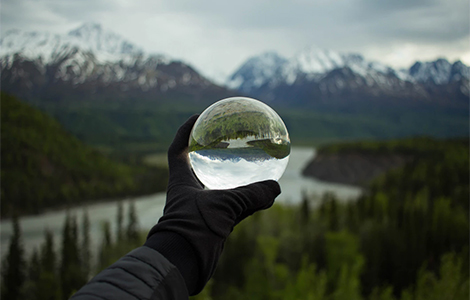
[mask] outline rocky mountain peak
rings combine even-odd
[[[282,57],[274,51],[269,51],[250,58],[230,77],[227,83],[227,86],[233,89],[237,89],[247,93],[254,88],[259,87],[276,76],[280,69],[288,60]],[[244,85],[243,83],[249,83]]]
[[[70,36],[74,36],[81,37],[88,34],[95,32],[102,32],[103,28],[101,24],[92,22],[86,22],[88,23],[84,23],[80,26],[70,31],[69,31],[68,35]]]
[[[210,99],[203,101],[217,100],[220,96],[209,96],[212,94],[225,95],[228,91],[211,83],[187,64],[162,55],[145,53],[142,49],[118,34],[106,29],[98,23],[86,23],[64,34],[53,34],[45,32],[33,32],[11,31],[0,40],[0,64],[3,89],[25,99],[36,97],[47,98],[53,97],[58,99],[72,98],[75,93],[97,98],[103,97],[140,98],[153,98],[157,95],[181,95]],[[44,93],[39,96],[38,90]]]
[[[361,55],[357,54],[343,54],[332,50],[320,49],[312,46],[306,48],[293,57],[290,62],[296,68],[304,73],[323,73],[338,68],[353,64],[359,64],[363,63],[364,59]]]
[[[116,61],[126,59],[130,56],[140,56],[144,54],[143,50],[118,34],[104,28],[100,24],[94,23],[86,23],[70,31],[66,34],[55,34],[48,32],[25,32],[17,30],[10,31],[0,39],[0,56],[11,55],[19,53],[25,58],[33,60],[40,59],[44,64],[52,63],[56,58],[58,53],[63,53],[65,50],[77,48],[83,51],[92,53],[99,62]]]
[[[440,85],[447,84],[453,81],[457,81],[463,79],[470,79],[470,67],[464,65],[461,61],[457,61],[453,63],[451,63],[447,60],[443,58],[436,59],[438,60],[427,62],[421,62],[419,61],[412,65],[410,69],[409,68],[409,73],[413,78],[419,82],[431,84]]]
[[[105,30],[99,23],[85,23],[79,27],[68,32],[67,37],[69,37],[81,47],[87,50],[97,52],[102,52],[113,55],[119,55],[126,54],[139,55],[143,54],[143,50],[125,39],[121,36],[109,30]]]
[[[470,68],[461,62],[451,63],[445,59],[440,59],[430,62],[417,62],[408,70],[399,70],[376,61],[368,61],[362,55],[355,53],[344,53],[312,47],[307,47],[289,59],[265,53],[247,60],[230,78],[229,86],[249,95],[270,101],[278,102],[295,101],[303,102],[314,101],[307,98],[317,101],[329,101],[333,96],[342,101],[349,98],[374,99],[381,101],[385,99],[437,99],[468,99]]]

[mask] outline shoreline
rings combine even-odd
[[[151,197],[167,192],[165,191],[156,192],[149,194],[144,194],[124,196],[111,198],[101,198],[96,200],[92,200],[81,202],[76,204],[72,204],[57,206],[46,208],[39,212],[35,213],[27,213],[19,215],[18,216],[19,219],[30,217],[39,217],[45,215],[54,213],[66,210],[71,210],[81,208],[86,208],[92,206],[122,201],[134,200],[137,198]],[[4,216],[0,218],[0,226],[2,223],[6,223],[12,220],[12,216]]]
[[[403,155],[393,154],[369,154],[358,152],[351,152],[347,153],[323,154],[318,154],[302,169],[302,175],[308,177],[328,182],[344,184],[363,188],[367,186],[371,181],[391,170],[399,168],[403,166],[410,161],[409,157]]]

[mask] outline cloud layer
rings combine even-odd
[[[250,56],[269,50],[274,50],[288,57],[307,46],[314,45],[321,48],[347,52],[360,52],[370,59],[377,60],[397,67],[406,67],[417,59],[426,60],[445,57],[451,60],[460,59],[470,64],[469,4],[467,0],[296,0],[245,0],[231,1],[209,0],[128,0],[3,0],[1,4],[1,32],[14,28],[26,30],[46,30],[59,33],[63,33],[87,21],[99,22],[105,27],[120,34],[148,51],[167,54],[189,62],[199,69],[213,75],[230,73]]]

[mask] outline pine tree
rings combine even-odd
[[[138,233],[138,222],[136,213],[135,208],[135,203],[131,202],[129,205],[128,221],[127,232],[127,240],[130,242],[137,242],[139,238]]]
[[[34,248],[28,267],[28,279],[33,281],[36,282],[39,278],[40,273],[41,269],[41,266],[39,254],[37,248]]]
[[[85,283],[86,283],[86,279],[84,278],[80,262],[80,253],[78,245],[78,231],[76,218],[69,215],[67,215],[65,222],[63,231],[62,252],[62,259],[60,269],[61,285],[61,289],[63,297],[69,297]]]
[[[302,226],[306,225],[308,222],[310,218],[310,205],[308,197],[305,191],[302,191],[302,200],[300,208],[300,221]]]
[[[91,271],[91,264],[92,256],[90,248],[90,222],[87,209],[86,211],[85,209],[83,216],[82,225],[82,245],[81,250],[82,258],[81,258],[83,273],[85,278],[88,279],[90,275]]]
[[[99,255],[98,268],[97,272],[98,271],[100,271],[109,266],[110,262],[110,251],[112,247],[111,226],[109,221],[105,221],[102,225],[103,235],[103,243],[102,243]]]
[[[334,231],[338,231],[339,229],[339,217],[337,201],[336,197],[332,194],[330,201],[329,211],[328,220],[328,226],[329,230]]]
[[[116,234],[116,238],[117,242],[119,242],[123,240],[123,231],[124,213],[123,205],[122,201],[120,201],[118,202],[117,213],[117,220],[116,225],[117,223]]]
[[[59,281],[57,274],[57,261],[56,254],[54,246],[54,240],[53,233],[49,230],[45,230],[45,240],[42,246],[40,256],[40,270],[41,270],[39,278],[37,282],[36,299],[41,300],[49,300],[60,299],[60,286]]]
[[[45,241],[43,245],[42,244],[41,255],[41,270],[46,272],[55,273],[56,271],[56,255],[54,247],[54,238],[53,234],[50,230],[46,230],[45,233]]]
[[[109,247],[111,246],[113,242],[112,243],[111,230],[111,226],[109,221],[107,221],[103,223],[104,241],[104,245],[105,247]]]
[[[26,262],[24,258],[24,250],[21,239],[21,231],[17,215],[13,215],[12,223],[13,225],[13,235],[10,243],[9,250],[2,265],[2,287],[1,291],[2,299],[7,299],[12,300],[19,299],[23,299],[22,294],[22,289],[26,279]]]
[[[25,298],[32,300],[38,299],[38,288],[39,280],[41,273],[41,267],[39,254],[37,248],[34,248],[33,253],[32,251],[31,257],[28,264],[28,271],[27,280],[24,287],[25,294]]]

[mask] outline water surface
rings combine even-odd
[[[343,201],[348,201],[358,196],[360,192],[360,188],[344,185],[324,182],[302,176],[301,172],[304,167],[315,155],[315,149],[293,147],[285,173],[279,181],[282,192],[275,201],[279,203],[295,204],[301,201],[303,191],[313,197],[314,205],[319,203],[320,196],[326,192],[334,192]],[[29,252],[36,247],[40,247],[43,241],[45,228],[51,230],[54,234],[56,246],[60,245],[61,231],[65,220],[66,210],[58,210],[35,216],[22,217],[20,223],[25,251]],[[102,239],[102,224],[106,221],[111,222],[113,234],[116,230],[117,201],[113,202],[104,202],[71,209],[69,214],[76,215],[80,224],[85,208],[88,212],[90,221],[92,249],[96,249]],[[134,201],[139,222],[140,228],[148,231],[158,220],[162,216],[165,199],[165,193],[159,193],[153,195],[124,199],[124,216],[127,217],[128,202]],[[7,251],[12,231],[11,221],[7,220],[0,223],[1,237],[1,256]]]

